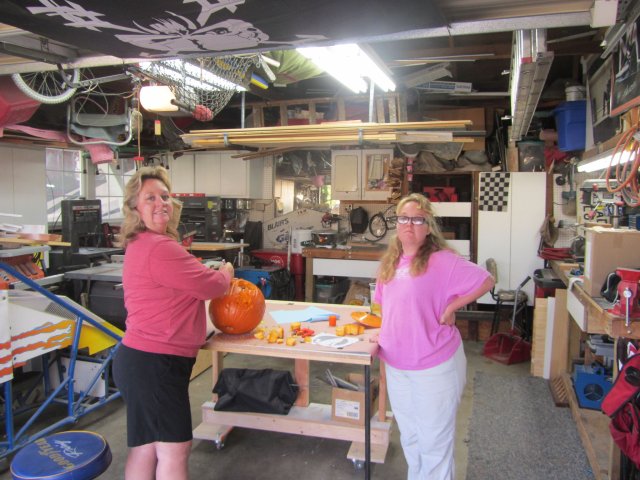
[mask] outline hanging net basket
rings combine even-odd
[[[189,59],[165,60],[140,64],[140,68],[152,79],[170,87],[176,98],[175,103],[181,110],[189,112],[197,119],[201,121],[209,121],[214,117],[228,104],[234,93],[245,90],[250,80],[252,67],[259,63],[256,55],[231,56],[225,56]]]

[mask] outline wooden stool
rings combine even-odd
[[[37,479],[58,480],[93,480],[106,471],[112,461],[112,455],[108,444],[102,436],[94,432],[82,431],[66,431],[43,437],[24,447],[16,454],[11,463],[11,472],[13,480],[33,480]]]

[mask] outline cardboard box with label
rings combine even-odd
[[[351,373],[346,376],[346,380],[361,387],[361,390],[356,391],[340,388],[333,388],[332,393],[332,420],[341,421],[357,425],[364,425],[365,409],[364,374]],[[371,377],[370,388],[371,412],[373,416],[374,402],[377,397],[379,388],[377,378]]]
[[[620,267],[633,268],[640,268],[640,231],[629,229],[619,229],[594,227],[586,229],[586,234],[584,268],[584,287],[586,292],[593,297],[599,297],[602,286],[608,274]]]

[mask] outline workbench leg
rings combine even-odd
[[[371,390],[370,365],[365,365],[364,369],[365,385],[365,428],[365,480],[370,480],[371,460]]]
[[[224,353],[220,352],[213,351],[211,352],[212,360],[212,389],[216,384],[218,380],[219,375],[223,367],[223,363]],[[212,393],[212,400],[213,402],[217,401],[217,395]]]
[[[309,257],[306,257],[305,282],[305,302],[313,302],[314,283],[313,266],[313,258]]]
[[[309,405],[310,401],[310,360],[296,359],[294,369],[294,376],[299,389],[298,395],[294,404],[297,406],[305,407]]]
[[[385,365],[383,361],[379,359],[379,373],[380,377],[379,382],[378,409],[378,419],[381,423],[386,421],[387,398],[386,375]]]

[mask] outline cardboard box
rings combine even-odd
[[[288,213],[263,223],[263,244],[264,248],[281,248],[286,249],[289,241],[290,231],[298,229],[322,229],[322,219],[325,212],[302,208]]]
[[[586,229],[586,234],[584,268],[584,289],[590,296],[599,297],[601,288],[608,274],[620,267],[635,268],[640,268],[640,231],[628,229],[616,229],[596,227]]]
[[[365,403],[365,394],[364,390],[356,391],[340,388],[333,388],[332,393],[332,419],[338,421],[344,422],[356,425],[364,425]],[[379,387],[377,378],[371,377],[370,387],[371,413],[373,415],[374,404],[378,394]],[[364,375],[355,373],[351,373],[346,376],[346,380],[362,387],[364,386]]]

